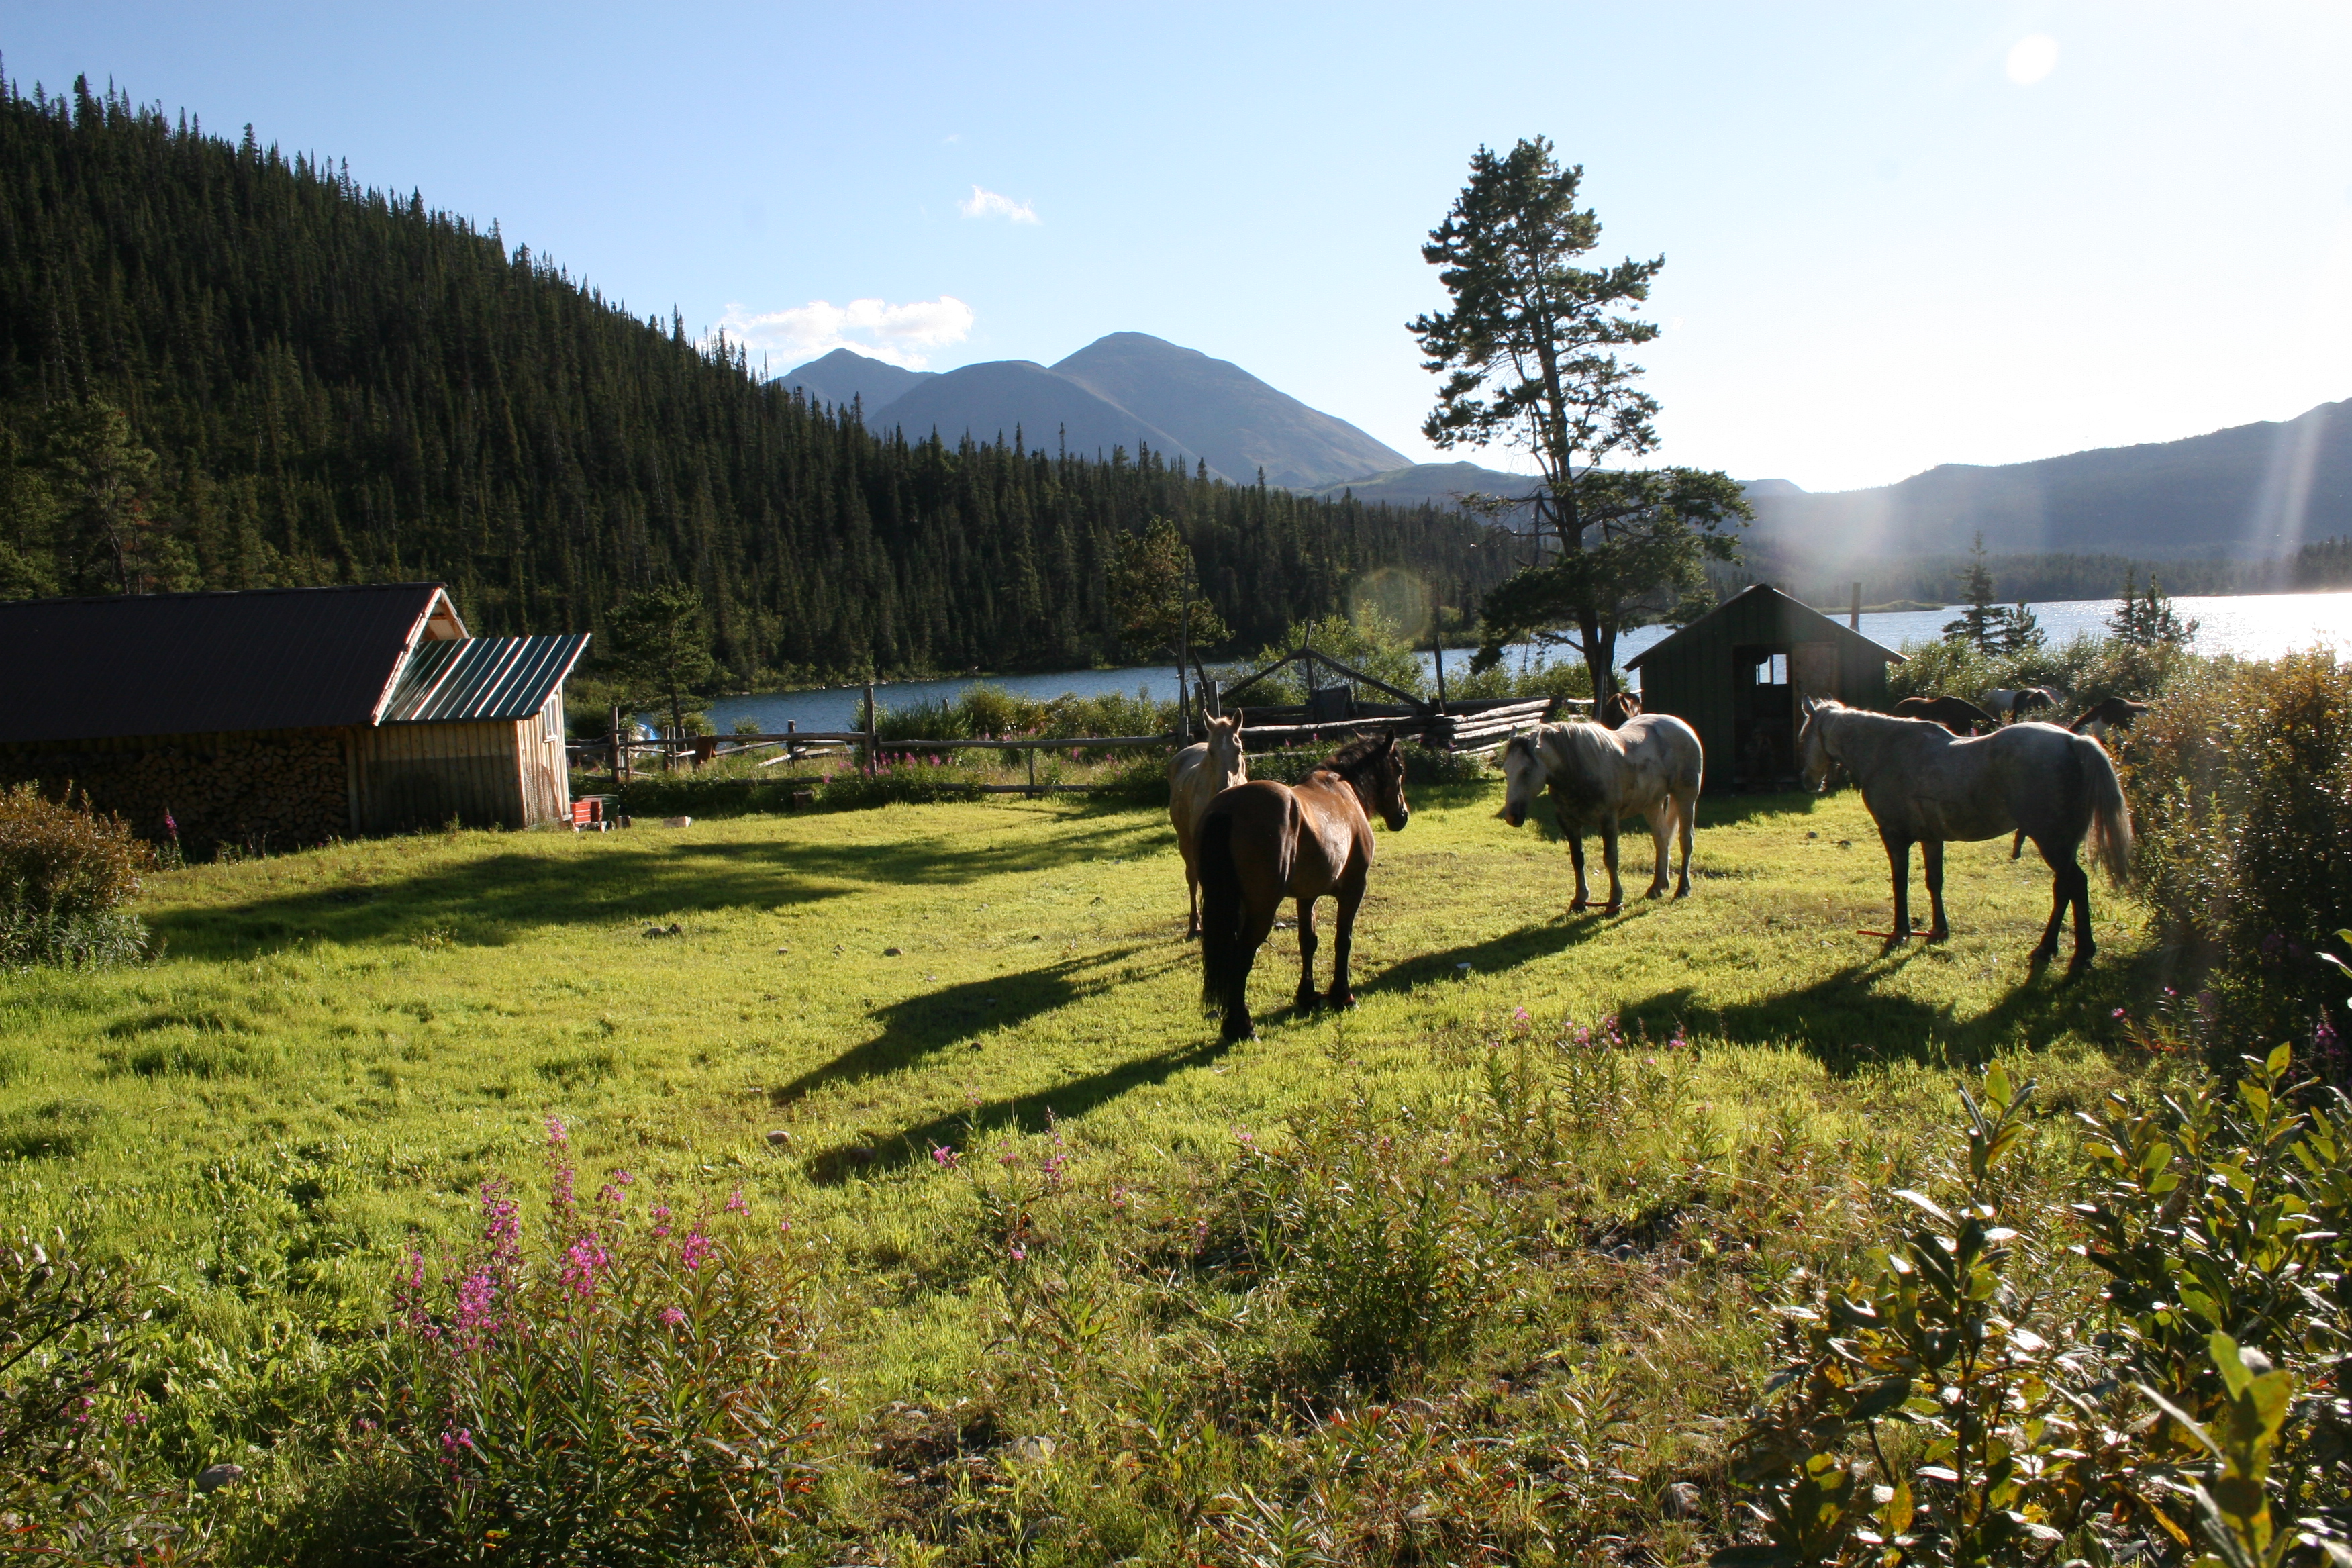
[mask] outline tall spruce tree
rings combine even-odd
[[[1610,692],[1620,632],[1676,613],[1702,584],[1706,563],[1735,558],[1734,531],[1751,515],[1738,486],[1725,474],[1680,468],[1649,474],[1603,466],[1653,451],[1657,402],[1637,385],[1643,371],[1618,353],[1654,339],[1658,328],[1626,312],[1646,300],[1664,257],[1591,268],[1577,264],[1598,247],[1601,226],[1593,210],[1578,206],[1581,166],[1561,167],[1549,141],[1538,136],[1501,154],[1482,146],[1472,159],[1468,182],[1422,253],[1440,272],[1451,306],[1409,322],[1433,373],[1445,376],[1423,432],[1440,449],[1504,444],[1528,452],[1540,473],[1531,526],[1537,555],[1486,601],[1477,667],[1492,667],[1508,639],[1571,626],[1600,699]]]
[[[1970,560],[1959,581],[1959,595],[1965,606],[1961,615],[1943,626],[1942,635],[1946,639],[1965,642],[1982,653],[1992,655],[2000,653],[2005,613],[1994,605],[1994,586],[1981,531],[1975,536]]]

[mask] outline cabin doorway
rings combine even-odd
[[[1790,646],[1744,645],[1733,650],[1735,748],[1735,781],[1738,788],[1748,791],[1778,790],[1793,786],[1795,780],[1794,722],[1796,711]]]

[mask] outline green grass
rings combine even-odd
[[[61,1226],[171,1289],[154,1378],[174,1459],[188,1471],[299,1426],[382,1310],[388,1264],[411,1236],[456,1237],[485,1176],[534,1177],[544,1118],[564,1117],[583,1168],[625,1165],[654,1188],[750,1198],[815,1265],[837,1456],[818,1500],[822,1531],[948,1561],[993,1561],[1024,1538],[1038,1562],[1249,1554],[1255,1497],[1320,1509],[1366,1561],[1396,1558],[1426,1497],[1450,1497],[1447,1542],[1629,1534],[1669,1557],[1723,1530],[1719,1418],[1745,1411],[1765,1364],[1761,1307],[1867,1238],[1872,1215],[1853,1182],[1915,1164],[1959,1073],[2001,1054],[2042,1079],[2045,1110],[2082,1105],[2131,1069],[2113,1016],[2160,979],[2137,906],[2097,889],[2100,965],[2078,984],[2026,969],[2050,897],[2047,871],[1999,843],[1952,847],[1947,864],[1954,940],[1882,959],[1887,868],[1856,795],[1733,800],[1705,810],[1691,899],[1569,917],[1566,847],[1495,820],[1496,789],[1421,790],[1408,830],[1383,835],[1356,938],[1357,1010],[1293,1018],[1293,933],[1279,931],[1253,978],[1262,1038],[1223,1049],[1201,1008],[1181,869],[1163,812],[1017,798],[589,835],[467,833],[379,842],[156,876],[142,905],[164,956],[141,969],[0,976],[0,1207],[17,1226]],[[1350,1125],[1512,1173],[1446,1199],[1489,1241],[1453,1328],[1418,1346],[1391,1387],[1317,1360],[1311,1311],[1252,1248],[1254,1146],[1313,1161],[1350,1143]],[[1517,1460],[1518,1481],[1460,1482],[1438,1460],[1501,1464],[1526,1444],[1580,1445],[1634,1479],[1573,1485],[1574,1459]],[[1630,1045],[1612,1053],[1555,1045],[1562,1027],[1616,1016]],[[1709,1482],[1706,1518],[1664,1519],[1658,1494],[1685,1474]],[[329,1481],[288,1458],[272,1507]],[[1067,1180],[1036,1175],[1060,1138]],[[1384,1415],[1328,1419],[1378,1394]]]

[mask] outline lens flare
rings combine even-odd
[[[2007,56],[2005,68],[2008,79],[2020,86],[2035,84],[2048,77],[2057,63],[2060,49],[2057,41],[2048,35],[2036,33],[2021,38],[2012,46]]]

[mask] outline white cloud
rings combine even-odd
[[[954,297],[943,295],[935,300],[894,305],[878,299],[855,300],[839,306],[822,300],[777,311],[753,313],[730,303],[719,324],[730,336],[755,350],[765,350],[781,356],[814,357],[842,347],[909,369],[924,368],[928,351],[963,342],[976,320],[971,308]]]
[[[1041,222],[1030,202],[1019,202],[974,184],[970,198],[957,203],[959,211],[968,218],[1002,217],[1014,223],[1035,225]]]
[[[2017,85],[2032,85],[2050,76],[2058,60],[2059,47],[2057,41],[2047,34],[2032,34],[2021,38],[2008,52],[2005,67],[2007,78]]]

